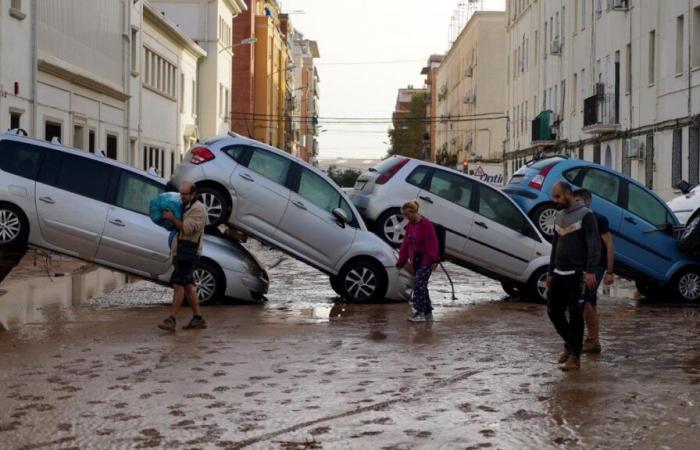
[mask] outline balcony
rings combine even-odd
[[[584,116],[583,131],[587,133],[596,134],[601,134],[612,133],[618,131],[620,126],[617,116],[615,101],[615,97],[609,94],[605,94],[601,89],[596,95],[589,97],[584,100]]]
[[[556,130],[554,127],[554,113],[550,110],[544,110],[531,122],[532,138],[532,144],[538,146],[553,146],[557,144]]]

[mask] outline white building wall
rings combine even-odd
[[[11,113],[19,115],[19,123],[21,127],[31,133],[32,126],[30,109],[32,96],[31,71],[32,66],[31,59],[27,57],[32,54],[32,41],[28,38],[31,34],[31,23],[28,19],[29,13],[29,2],[23,1],[22,10],[10,12],[11,0],[0,0],[0,131],[4,131],[10,128],[10,119]],[[19,93],[15,94],[15,83],[17,83]]]

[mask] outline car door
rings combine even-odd
[[[447,229],[445,247],[446,253],[455,258],[464,259],[463,252],[472,228],[474,213],[470,209],[475,182],[465,176],[458,175],[444,170],[435,169],[423,190],[420,191],[418,196],[421,202],[421,212],[433,222],[441,225]]]
[[[471,258],[479,265],[497,273],[517,279],[527,268],[536,250],[536,242],[532,237],[537,234],[531,227],[523,212],[508,198],[502,193],[481,183],[477,183],[476,203],[474,221],[465,252]]]
[[[295,164],[297,171],[293,184],[296,188],[291,192],[290,203],[282,220],[276,235],[277,240],[300,254],[311,263],[332,273],[337,271],[336,264],[347,252],[354,241],[357,230],[357,221],[349,206],[336,187],[332,185],[320,176],[307,168]],[[335,208],[342,208],[349,219],[347,224],[340,224],[332,213]]]
[[[290,195],[290,190],[286,185],[292,164],[290,159],[268,150],[256,147],[251,147],[246,164],[240,163],[233,172],[230,181],[235,191],[236,203],[233,214],[236,222],[244,228],[264,238],[272,240],[287,207]]]
[[[62,152],[58,150],[47,151],[36,185],[36,203],[41,233],[46,243],[68,254],[89,260],[94,259],[104,227],[109,207],[106,200],[110,179],[116,172],[112,165],[91,158]]]
[[[672,255],[676,251],[677,241],[674,233],[664,230],[667,224],[674,225],[670,213],[664,204],[654,196],[643,188],[633,183],[625,181],[622,203],[625,207],[619,233],[615,242],[616,258],[630,267],[635,268],[659,280],[665,280],[665,276],[673,262]]]
[[[168,244],[168,231],[154,223],[149,216],[149,201],[165,191],[165,186],[161,183],[130,171],[120,169],[116,188],[96,257],[96,261],[132,272],[136,272],[154,278],[168,271],[171,267],[170,248]]]

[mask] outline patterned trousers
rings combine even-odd
[[[415,286],[412,297],[412,303],[413,307],[418,313],[427,314],[431,313],[433,309],[432,307],[428,289],[428,284],[432,271],[432,266],[420,266],[415,272]]]

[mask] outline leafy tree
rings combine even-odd
[[[394,122],[394,128],[388,131],[391,147],[388,151],[390,156],[399,155],[422,159],[424,155],[424,135],[426,132],[426,121],[427,95],[420,93],[413,96],[411,100],[411,106],[409,112],[402,118],[397,118]]]
[[[329,177],[340,187],[353,187],[357,179],[361,175],[361,171],[351,168],[339,169],[334,165],[330,165],[327,172]]]

